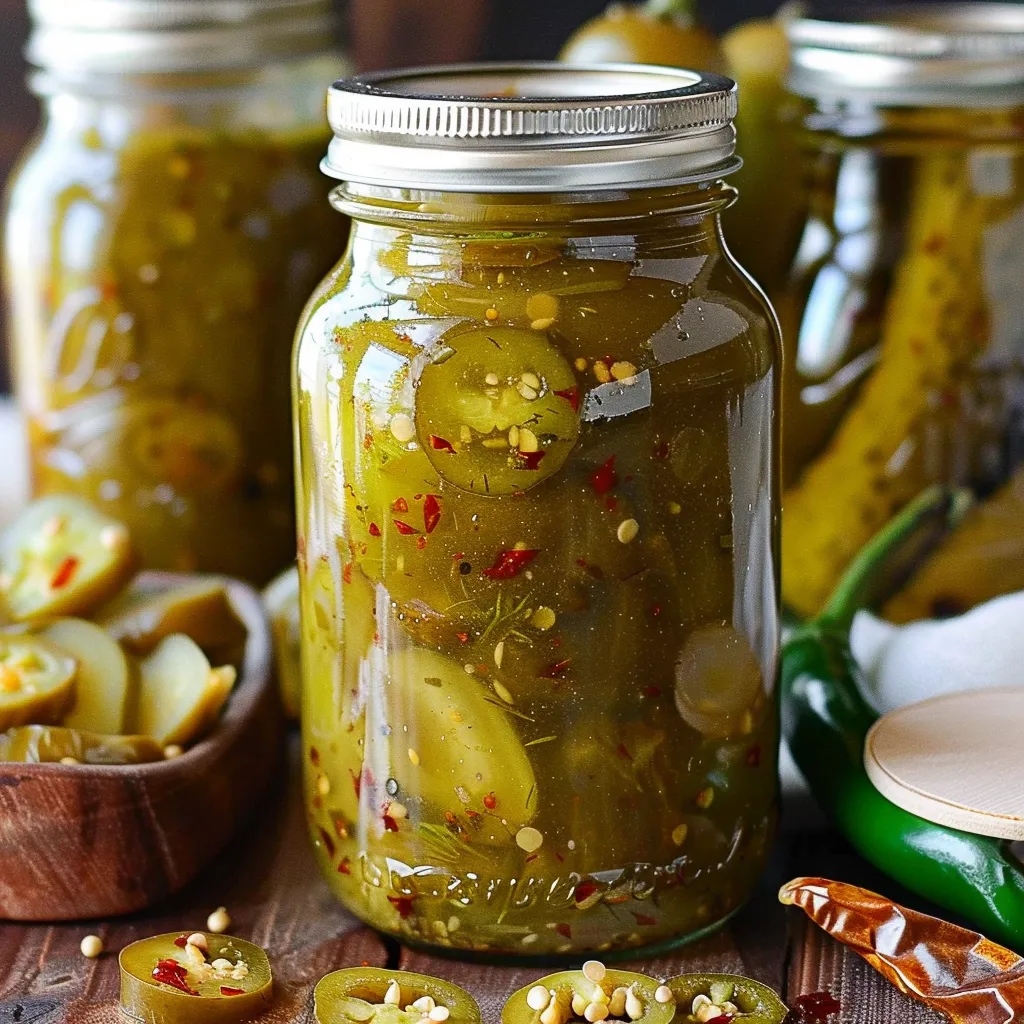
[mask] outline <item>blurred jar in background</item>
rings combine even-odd
[[[817,610],[856,551],[906,502],[933,482],[970,486],[982,503],[933,563],[925,566],[887,613],[901,619],[959,611],[1004,591],[1024,588],[1024,167],[1024,8],[1009,4],[904,7],[872,17],[860,4],[832,17],[790,21],[793,90],[810,101],[805,140],[809,153],[810,208],[787,292],[778,300],[787,352],[784,373],[784,440],[783,591],[788,606],[805,615]]]
[[[324,115],[324,83],[350,70],[334,49],[335,20],[328,0],[187,0],[159,5],[143,0],[31,0],[33,86],[43,100],[45,120],[12,182],[5,241],[16,393],[27,423],[33,491],[82,493],[130,524],[147,567],[228,572],[263,582],[294,555],[289,388],[290,339],[307,296],[345,248],[344,222],[326,211],[318,162],[329,137]]]

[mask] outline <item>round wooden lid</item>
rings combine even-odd
[[[901,708],[882,717],[867,734],[863,758],[870,780],[883,795],[898,806],[932,822],[976,834],[1024,841],[1024,687],[980,690],[945,695]]]

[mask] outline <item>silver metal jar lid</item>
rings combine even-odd
[[[329,91],[328,116],[335,135],[322,169],[333,177],[364,184],[419,190],[513,193],[615,189],[706,180],[735,170],[736,86],[729,78],[679,69],[629,65],[570,66],[554,63],[526,63],[514,65],[478,64],[362,75],[335,83]]]
[[[33,26],[26,53],[30,63],[56,73],[70,75],[93,72],[114,73],[167,73],[252,67],[277,58],[323,51],[334,42],[338,21],[330,0],[28,0]]]
[[[883,106],[984,106],[1009,104],[1024,101],[1024,5],[1013,3],[922,3],[879,6],[850,3],[817,9],[814,16],[789,19],[786,27],[792,45],[791,88],[800,95],[818,99],[861,100]]]

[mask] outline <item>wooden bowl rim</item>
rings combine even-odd
[[[220,751],[243,731],[273,677],[273,642],[268,616],[260,594],[251,584],[236,578],[214,574],[198,574],[146,571],[135,577],[134,583],[146,590],[155,592],[204,579],[223,581],[231,606],[247,630],[245,649],[239,679],[215,729],[200,741],[175,758],[132,765],[107,765],[16,762],[0,763],[0,785],[6,779],[19,779],[64,773],[68,779],[99,778],[110,780],[156,776],[175,773],[182,766],[205,760],[214,763]]]

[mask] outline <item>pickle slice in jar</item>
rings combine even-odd
[[[223,580],[218,577],[207,577],[166,590],[155,591],[133,584],[123,593],[99,611],[95,620],[130,652],[141,655],[150,653],[163,639],[174,634],[185,634],[204,650],[217,649],[244,641],[245,629],[232,608]]]
[[[481,1016],[477,1003],[467,992],[455,985],[430,976],[398,971],[369,968],[353,968],[334,972],[321,979],[314,991],[314,1016],[317,1024],[407,1024],[480,1024]]]
[[[665,982],[673,994],[678,1007],[677,1024],[692,1024],[696,1022],[723,1019],[741,1021],[745,1024],[782,1024],[789,1012],[779,996],[765,985],[743,976],[722,974],[689,974],[675,977]]]
[[[85,620],[68,618],[58,620],[40,629],[37,634],[74,658],[78,664],[74,701],[70,711],[64,717],[63,724],[72,729],[114,735],[122,733],[125,727],[132,674],[128,660],[120,645],[98,626]]]
[[[264,950],[244,940],[211,933],[188,935],[173,932],[137,941],[124,948],[119,957],[121,986],[120,999],[121,1009],[129,1018],[149,1024],[227,1024],[251,1020],[266,1012],[272,1001],[272,977],[270,963]]]
[[[33,502],[0,536],[0,600],[15,621],[31,621],[58,615],[87,615],[121,588],[130,575],[133,559],[127,528],[80,498],[63,495],[56,495]]]
[[[139,697],[134,728],[138,733],[150,736],[163,745],[185,745],[202,737],[213,725],[227,701],[235,682],[236,672],[231,665],[213,669],[203,651],[188,636],[177,634],[166,638],[140,665]]]
[[[263,600],[269,616],[274,640],[275,660],[280,694],[286,714],[293,719],[298,719],[301,700],[301,669],[300,660],[301,638],[298,568],[293,567],[280,575],[266,587],[263,593]]]
[[[0,634],[0,731],[27,724],[48,724],[60,722],[74,700],[78,664],[73,657],[44,640],[29,634]]]
[[[672,993],[654,979],[642,974],[606,968],[600,961],[587,961],[581,970],[566,971],[544,977],[514,993],[505,1004],[501,1014],[502,1024],[564,1024],[602,1021],[641,1022],[645,1024],[670,1024],[676,1012],[676,1005]]]
[[[416,426],[421,444],[441,478],[469,492],[494,495],[522,492],[555,474],[566,461],[579,435],[578,394],[574,371],[545,332],[502,327],[450,331],[439,342],[432,361],[423,369],[417,385]]]
[[[55,763],[70,761],[93,765],[125,765],[157,762],[164,759],[163,748],[150,737],[140,736],[105,735],[57,726],[28,725],[11,729],[0,735],[0,761],[28,763]]]

